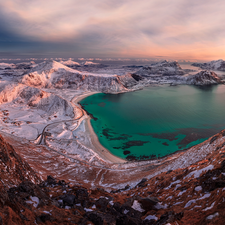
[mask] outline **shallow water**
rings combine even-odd
[[[84,99],[79,103],[95,118],[90,121],[99,139],[100,143],[116,156],[129,159],[142,159],[162,157],[172,153],[178,150],[182,150],[199,143],[221,130],[225,128],[225,85],[212,86],[203,88],[192,86],[183,85],[179,86],[164,86],[157,87],[149,87],[139,91],[120,94],[95,94]]]

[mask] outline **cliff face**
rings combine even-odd
[[[218,77],[216,73],[209,71],[205,70],[207,71],[202,71],[196,74],[196,75],[190,76],[186,79],[186,83],[188,84],[195,85],[205,86],[203,85],[219,84],[223,82],[222,81],[221,78]]]
[[[94,91],[108,93],[114,93],[127,91],[127,88],[131,88],[138,84],[137,80],[135,79],[129,74],[121,76],[113,75],[96,74],[90,73],[81,72],[77,70],[74,70],[54,61],[52,62],[45,62],[40,64],[29,72],[29,74],[25,75],[21,80],[22,83],[30,86],[48,88],[60,88],[62,89],[67,88],[79,90]]]

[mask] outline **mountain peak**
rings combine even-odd
[[[201,85],[206,85],[217,84],[222,83],[222,80],[218,77],[216,73],[208,70],[203,70],[205,71],[201,71],[195,75],[190,76],[187,78],[187,82],[188,84]]]
[[[45,61],[37,65],[36,67],[32,68],[30,72],[35,72],[36,70],[39,74],[40,73],[53,70],[56,71],[58,71],[60,69],[65,69],[63,70],[74,72],[74,70],[64,65],[63,64],[53,60],[48,60],[50,61]]]

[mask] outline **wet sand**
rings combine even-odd
[[[118,157],[114,155],[107,149],[101,145],[97,136],[92,127],[90,120],[91,120],[90,115],[89,117],[85,111],[84,112],[86,117],[85,120],[85,130],[90,138],[93,146],[92,150],[94,150],[99,156],[101,158],[106,161],[113,163],[126,163],[129,162],[125,160]],[[82,100],[82,99],[94,94],[98,93],[96,92],[88,92],[90,93],[81,94],[80,96],[74,97],[73,103],[77,103]]]

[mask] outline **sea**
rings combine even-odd
[[[101,93],[95,94],[84,99],[79,103],[92,115],[91,124],[101,144],[113,154],[121,158],[129,160],[144,160],[161,158],[178,151],[184,150],[190,147],[200,143],[225,128],[225,85],[218,85],[203,87],[184,85],[174,86],[163,85],[154,87],[147,87],[142,90],[132,92],[117,94],[107,94]]]

